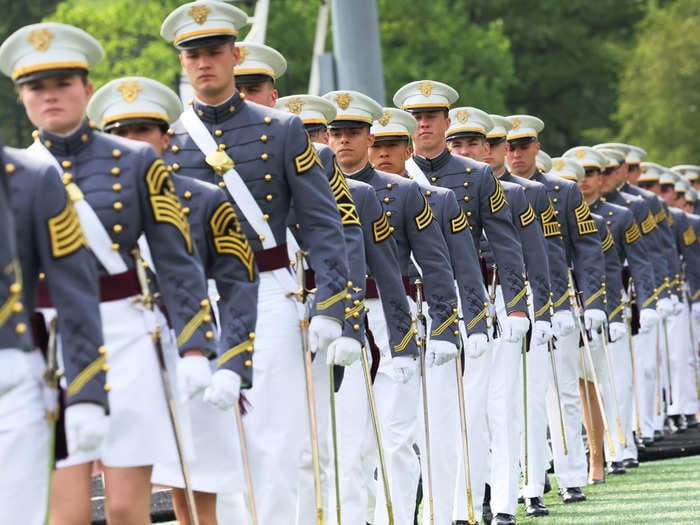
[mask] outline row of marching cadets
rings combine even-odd
[[[2,148],[2,263],[0,405],[3,523],[89,524],[92,472],[102,471],[108,523],[148,523],[153,485],[171,487],[178,522],[207,524],[414,523],[421,483],[423,523],[514,523],[519,500],[530,517],[549,514],[543,500],[551,457],[563,502],[585,501],[584,487],[638,466],[637,451],[671,432],[697,425],[697,338],[700,321],[700,216],[694,214],[700,188],[698,166],[663,167],[646,161],[642,148],[616,143],[574,147],[553,160],[539,146],[544,122],[531,115],[498,116],[473,107],[453,107],[460,96],[451,86],[432,80],[413,81],[395,92],[391,109],[354,90],[280,97],[274,82],[287,70],[284,56],[268,46],[235,41],[248,19],[239,8],[213,0],[202,0],[178,6],[163,22],[160,34],[173,44],[196,96],[186,107],[168,87],[142,76],[113,79],[94,93],[88,72],[103,56],[100,44],[81,29],[52,22],[21,27],[0,46],[0,67],[13,81],[29,118],[38,128],[28,150]]]

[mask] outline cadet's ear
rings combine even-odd
[[[235,66],[239,65],[240,55],[240,48],[234,45],[236,44],[232,43],[231,42],[231,47],[233,51],[234,61],[234,66]]]
[[[273,89],[271,95],[272,103],[272,107],[274,107],[279,97],[279,94],[277,89]]]
[[[408,160],[413,154],[414,150],[412,146],[408,144],[405,150],[405,156],[404,160]]]
[[[372,147],[374,145],[375,139],[375,135],[370,133],[369,135],[368,133],[368,147]]]
[[[94,87],[92,83],[91,82],[87,82],[85,85],[85,92],[88,99],[92,96]]]
[[[541,145],[539,141],[536,141],[535,144],[536,148],[535,148],[537,152],[539,152],[541,148]]]

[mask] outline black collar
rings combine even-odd
[[[193,104],[193,108],[202,121],[217,124],[223,122],[235,115],[245,103],[244,99],[240,95],[237,89],[230,98],[217,106],[210,106],[195,100]]]
[[[75,156],[88,146],[92,139],[94,134],[94,125],[85,118],[79,128],[67,136],[58,136],[41,129],[39,133],[39,139],[44,146],[55,156],[62,157]]]
[[[433,172],[438,170],[445,166],[448,163],[452,156],[448,149],[446,147],[438,156],[431,159],[426,158],[416,154],[413,155],[413,159],[421,170],[425,172]]]

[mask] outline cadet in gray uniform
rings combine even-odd
[[[331,342],[341,337],[346,305],[352,297],[348,290],[347,260],[342,242],[342,226],[333,195],[321,167],[316,150],[304,130],[300,119],[241,99],[231,72],[240,59],[240,50],[235,48],[234,39],[248,18],[240,9],[222,2],[210,0],[181,5],[164,20],[160,33],[180,50],[180,61],[194,90],[195,100],[172,127],[172,147],[164,158],[176,173],[215,183],[226,188],[261,273],[255,345],[254,383],[247,396],[253,407],[243,421],[248,442],[258,519],[262,523],[291,524],[295,522],[299,457],[304,443],[309,442],[298,304],[287,292],[296,290],[297,286],[288,270],[289,260],[285,243],[288,212],[293,198],[315,276],[317,291],[309,329],[311,351],[325,351]]]
[[[459,206],[453,192],[448,189],[430,185],[422,185],[421,190],[431,206],[436,222],[440,225],[450,253],[450,260],[457,286],[463,320],[460,324],[460,330],[466,334],[464,354],[471,359],[465,361],[465,368],[469,369],[474,359],[488,350],[488,309],[478,259],[466,216]],[[457,472],[464,471],[455,460],[455,448],[460,441],[458,390],[455,370],[452,366],[432,367],[426,371],[430,422],[433,501],[433,516],[436,523],[447,522],[452,519],[454,500],[453,495]],[[376,137],[369,151],[369,160],[377,169],[407,177],[405,162],[412,156],[411,138],[417,126],[417,122],[410,113],[394,108],[384,108],[382,117],[373,123],[371,133]],[[419,432],[423,478],[423,520],[429,520],[429,508],[428,501],[431,495],[427,481],[427,470],[424,434]],[[482,409],[477,400],[468,400],[467,411],[475,413]],[[424,424],[421,410],[419,414],[420,424]],[[469,425],[469,433],[475,427]]]
[[[208,359],[216,354],[203,273],[194,256],[189,227],[164,165],[150,147],[98,133],[83,116],[92,87],[87,80],[87,70],[99,60],[103,51],[95,38],[75,27],[49,23],[26,26],[13,33],[0,48],[2,71],[12,77],[19,88],[19,96],[31,121],[40,128],[36,133],[31,155],[47,159],[63,172],[63,179],[77,212],[88,243],[99,264],[101,310],[104,326],[107,365],[102,367],[113,387],[109,393],[111,424],[103,447],[92,451],[72,451],[66,460],[60,462],[54,486],[52,518],[60,522],[82,522],[89,521],[91,460],[100,458],[105,466],[108,518],[146,522],[150,514],[150,470],[154,462],[176,458],[176,449],[151,333],[155,328],[153,316],[136,299],[142,292],[134,267],[138,237],[144,232],[160,274],[163,297],[178,337],[178,345],[183,356],[177,371],[187,389],[205,388],[210,382]],[[52,307],[50,294],[39,290],[39,306]],[[99,361],[89,371],[94,374],[101,368]]]
[[[186,206],[183,210],[187,217],[196,251],[215,293],[209,292],[219,335],[218,359],[213,365],[213,384],[183,406],[188,410],[194,441],[195,455],[189,466],[200,521],[206,523],[216,521],[216,492],[233,492],[236,486],[242,488],[239,450],[232,429],[237,425],[231,408],[238,400],[240,388],[250,388],[253,380],[251,367],[244,365],[252,356],[258,286],[258,277],[253,254],[224,191],[211,184],[187,177],[172,175],[175,191]],[[163,84],[144,77],[125,77],[108,82],[94,94],[87,109],[87,115],[105,131],[127,138],[151,144],[160,157],[169,145],[168,127],[181,114],[182,106],[178,96]],[[187,510],[182,478],[176,461],[155,465],[152,480],[159,485],[180,487],[173,490],[174,509],[179,519],[187,519]]]
[[[323,96],[337,107],[336,119],[330,123],[330,146],[334,149],[340,166],[347,177],[369,183],[375,189],[388,219],[387,234],[392,232],[398,246],[401,271],[405,282],[419,275],[413,267],[412,257],[421,270],[425,284],[425,294],[433,323],[426,349],[427,366],[441,366],[457,355],[457,304],[447,247],[427,201],[416,184],[401,177],[375,170],[368,161],[368,149],[373,140],[370,130],[371,121],[382,116],[382,107],[365,95],[352,91],[336,91]],[[416,431],[419,385],[414,357],[405,355],[402,342],[392,351],[385,336],[389,319],[384,318],[378,313],[379,304],[376,300],[368,303],[368,320],[383,355],[398,354],[380,365],[376,386],[387,464],[390,474],[391,493],[397,522],[409,521],[415,512],[415,490],[418,478],[418,464],[412,448]],[[379,485],[375,516],[375,523],[385,523],[388,519],[384,502],[383,486]],[[369,286],[367,298],[372,299]],[[407,286],[407,295],[413,295]],[[407,341],[414,335],[408,333]]]
[[[54,169],[23,151],[0,146],[0,267],[4,269],[0,274],[0,382],[0,455],[3,467],[0,477],[0,506],[3,510],[2,522],[38,525],[45,522],[49,492],[49,453],[50,449],[48,417],[57,417],[57,396],[44,382],[45,361],[31,340],[30,317],[35,305],[35,296],[40,269],[44,272],[51,292],[61,313],[58,329],[65,349],[63,367],[67,384],[65,422],[69,450],[97,448],[106,434],[108,405],[104,374],[100,367],[105,361],[98,302],[97,273],[73,207]]]

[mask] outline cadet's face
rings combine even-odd
[[[360,170],[368,162],[368,149],[374,144],[374,136],[370,134],[368,126],[360,128],[347,128],[331,129],[329,132],[329,145],[336,155],[339,164],[342,170],[347,173],[351,173]]]
[[[485,140],[479,137],[460,137],[449,140],[448,147],[453,154],[471,158],[477,161],[484,162],[488,146]]]
[[[626,162],[623,162],[618,169],[620,171],[620,175],[621,179],[630,183],[636,185],[638,179],[641,174],[641,169],[638,164],[634,165],[627,164]]]
[[[450,120],[444,110],[417,112],[412,114],[416,118],[418,125],[413,137],[413,143],[417,154],[428,157],[433,157],[441,153],[445,146],[445,133],[449,126]]]
[[[310,139],[311,137],[312,142],[320,143],[328,145],[329,141],[329,134],[327,129],[318,129],[309,133]]]
[[[369,160],[376,169],[394,174],[403,175],[405,171],[405,163],[412,153],[412,149],[406,141],[398,140],[386,141],[375,142],[369,149]]]
[[[700,178],[697,179],[697,180],[692,183],[693,188],[697,190],[700,190]]]
[[[579,180],[578,184],[585,199],[590,202],[598,197],[603,190],[604,181],[606,177],[602,175],[599,170],[589,170],[586,171],[584,178]]]
[[[266,81],[266,82],[239,84],[238,88],[241,93],[245,95],[246,100],[250,101],[269,107],[274,107],[278,98],[278,91],[274,88],[274,84],[270,81]]]
[[[665,184],[660,186],[660,195],[669,206],[675,206],[676,196],[674,185],[670,184]]]
[[[232,72],[234,67],[238,62],[241,51],[232,44],[225,44],[218,46],[195,49],[188,49],[180,52],[180,63],[197,97],[207,103],[218,103],[229,97],[235,86],[235,82]]]
[[[25,108],[28,118],[36,127],[55,134],[66,134],[76,129],[84,117],[85,109],[92,93],[92,84],[83,82],[81,75],[67,75],[40,79],[22,84],[19,90],[19,97]]]
[[[161,128],[154,124],[135,124],[131,125],[121,126],[110,131],[112,133],[128,139],[140,141],[148,143],[152,145],[159,157],[162,157],[164,151],[168,146],[170,141],[168,135],[162,132]]]
[[[659,196],[661,195],[661,188],[658,182],[654,182],[646,181],[644,182],[639,183],[640,188],[646,189],[653,192],[654,193]]]
[[[601,190],[604,194],[612,191],[616,189],[619,185],[619,175],[617,172],[617,170],[611,172],[607,170],[604,175],[601,177],[602,181],[602,185]]]
[[[506,142],[504,141],[496,144],[487,144],[488,146],[483,161],[491,165],[493,171],[499,175],[505,164],[506,148]]]
[[[510,171],[514,174],[523,177],[529,177],[534,173],[536,166],[536,156],[540,149],[540,142],[531,142],[526,144],[516,144],[506,143],[506,155]]]
[[[685,201],[684,211],[687,213],[694,213],[694,202]]]

